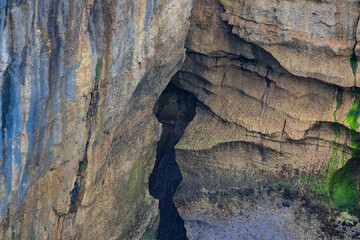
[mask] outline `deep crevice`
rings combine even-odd
[[[184,222],[181,218],[174,204],[173,199],[176,190],[182,180],[182,176],[178,165],[175,159],[175,146],[181,138],[187,126],[195,116],[196,98],[190,93],[177,87],[174,84],[170,83],[160,96],[155,106],[154,111],[163,128],[161,138],[157,145],[157,152],[155,166],[149,178],[149,189],[150,193],[154,198],[159,199],[160,221],[157,233],[157,239],[165,240],[176,239],[188,239],[186,236],[186,230],[184,226]]]
[[[96,115],[98,100],[99,102],[98,81],[98,73],[96,73],[97,77],[95,79],[95,88],[90,94],[90,103],[88,111],[86,118],[88,129],[88,135],[83,158],[79,163],[79,165],[76,176],[76,181],[74,182],[74,186],[70,194],[71,196],[69,213],[73,213],[76,212],[81,203],[85,189],[83,188],[85,187],[83,181],[85,177],[88,164],[88,150],[94,123],[95,124],[96,119],[93,117]],[[95,71],[100,71],[99,69]],[[99,59],[98,62],[99,65]]]
[[[2,155],[0,159],[0,169],[5,167],[5,162],[7,159],[7,155],[8,155],[7,151],[6,138],[6,131],[8,127],[8,123],[7,119],[9,110],[10,110],[11,96],[11,81],[10,68],[8,67],[5,71],[4,73],[2,89],[1,96],[1,104],[2,102],[1,109],[2,107],[1,112],[2,113],[1,118],[1,140],[3,145],[3,149],[1,155]]]

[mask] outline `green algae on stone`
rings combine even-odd
[[[337,138],[336,139],[335,141],[334,139],[333,146],[333,150],[332,155],[328,169],[326,170],[326,174],[329,176],[333,173],[335,166],[336,168],[338,156],[340,146],[339,146]]]
[[[337,171],[330,177],[329,184],[329,194],[333,202],[337,208],[343,211],[347,210],[351,212],[358,211],[360,208],[360,198],[357,191],[357,180],[360,168],[359,158],[351,158],[344,166]]]
[[[355,54],[354,52],[350,57],[350,63],[354,77],[356,78],[356,72],[358,65],[358,59],[356,55]]]
[[[137,160],[135,165],[133,170],[132,170],[128,184],[129,188],[129,193],[130,193],[134,192],[137,188],[141,188],[141,186],[143,182],[143,173],[142,162],[141,160]]]
[[[158,216],[155,221],[152,225],[148,227],[143,235],[140,240],[156,240],[156,232],[157,232],[160,220],[160,217]]]
[[[335,122],[334,127],[334,138],[332,146],[332,156],[328,165],[328,166],[323,173],[323,177],[330,177],[336,169],[338,158],[340,146],[339,142],[340,136],[340,129],[339,127]]]
[[[79,189],[80,191],[82,187],[82,183],[84,176],[84,174],[88,166],[88,162],[86,157],[84,160],[80,161],[78,170],[77,171],[77,177],[76,181]]]
[[[360,100],[356,97],[351,107],[346,115],[346,121],[349,125],[352,130],[356,130],[360,125],[358,122],[358,120],[360,116]]]
[[[313,192],[316,196],[323,195],[326,193],[326,190],[324,186],[324,178],[318,178],[311,176],[307,178],[308,182],[310,179],[310,188],[311,192]]]
[[[337,125],[334,129],[334,133],[333,154],[329,166],[324,173],[324,177],[328,178],[327,188],[329,196],[336,208],[342,211],[348,210],[353,211],[359,208],[359,203],[360,199],[356,187],[356,182],[359,171],[359,163],[357,155],[358,155],[360,149],[359,144],[360,137],[356,131],[360,125],[358,121],[360,117],[360,101],[356,95],[354,102],[347,113],[345,121],[347,122],[350,128],[351,140],[351,148],[352,158],[345,164],[346,153],[344,151],[341,158],[341,168],[335,171],[339,149],[338,138],[339,140],[339,130]],[[336,109],[334,112],[334,121],[336,121]]]
[[[82,187],[82,184],[83,176],[78,176],[77,181],[78,183],[78,187],[80,191]]]
[[[309,187],[310,193],[316,196],[325,195],[326,191],[325,187],[325,179],[322,177],[318,177],[310,175],[306,176],[300,176],[300,181],[307,186]]]
[[[360,148],[360,144],[359,146],[360,141],[360,137],[359,133],[358,133],[354,130],[353,130],[350,132],[351,136],[351,148],[350,146],[352,154],[351,156],[354,157],[358,154],[359,154]]]
[[[86,162],[85,160],[81,166],[81,170],[80,168],[81,172],[87,171],[86,170],[88,165],[88,161],[86,159]]]
[[[351,143],[352,157],[354,157],[355,153],[357,153],[360,149],[359,143],[360,137],[358,133],[355,131],[359,128],[360,124],[359,125],[358,121],[360,117],[360,100],[356,97],[350,109],[346,115],[346,121],[349,125],[351,130]]]
[[[146,189],[145,184],[146,186],[145,178],[147,169],[154,164],[155,160],[153,155],[147,159],[150,159],[150,161],[145,161],[145,163],[143,158],[136,159],[134,165],[131,170],[129,180],[121,184],[125,187],[124,192],[119,199],[120,205],[118,210],[126,221],[122,223],[120,227],[125,230],[122,232],[118,239],[127,239],[134,234],[133,229],[139,229],[143,227],[144,221],[143,216],[149,213],[153,207],[154,201]],[[139,235],[136,239],[140,239]]]
[[[97,60],[96,70],[95,68],[95,72],[96,76],[95,74],[95,80],[98,80],[100,77],[101,61],[99,57]]]
[[[278,185],[289,190],[290,193],[302,192],[303,193],[309,194],[312,198],[317,199],[320,197],[322,198],[327,196],[326,183],[327,185],[327,178],[326,178],[322,176],[317,176],[309,174],[305,174],[307,175],[301,175],[295,176],[291,178],[282,178],[278,179]]]
[[[94,36],[92,28],[90,24],[89,23],[88,30],[89,34],[92,39],[94,38]]]
[[[354,154],[360,150],[359,141],[360,143],[360,136],[356,131],[360,125],[358,121],[360,117],[360,99],[356,96],[354,101],[348,112],[346,113],[346,117],[345,121],[347,122],[350,127],[351,141],[351,147],[352,157],[354,157]],[[338,125],[334,125],[334,139],[332,148],[333,150],[332,156],[330,161],[329,166],[324,172],[324,176],[331,176],[332,173],[337,163],[337,160],[340,147],[339,143],[340,133],[340,129]],[[338,100],[336,103],[336,108],[333,113],[334,121],[337,124],[336,113],[339,108]],[[345,163],[346,153],[343,153],[341,159],[341,164],[343,167]]]
[[[340,138],[340,127],[337,123],[336,112],[340,109],[338,89],[335,93],[334,99],[336,102],[336,106],[334,111],[333,111],[334,127],[334,138],[332,146],[332,156],[330,162],[328,166],[325,170],[323,174],[323,177],[330,177],[333,173],[337,165],[338,158],[340,146],[339,142]],[[341,156],[344,157],[344,156],[345,155]]]

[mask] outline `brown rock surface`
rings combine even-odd
[[[324,203],[335,204],[336,200],[327,194],[329,174],[345,165],[352,155],[357,127],[351,124],[349,110],[355,108],[358,97],[356,89],[344,88],[353,85],[354,79],[349,60],[354,44],[354,32],[347,29],[356,27],[355,23],[347,22],[350,27],[334,30],[335,26],[318,26],[310,11],[321,12],[326,16],[333,3],[310,3],[306,8],[298,1],[263,4],[256,1],[221,1],[225,9],[216,1],[204,0],[194,4],[187,44],[188,54],[182,68],[171,81],[178,86],[194,94],[199,102],[194,120],[189,124],[176,148],[176,159],[184,178],[175,196],[176,205],[185,222],[189,239],[285,239],[354,238],[359,232],[358,227],[343,229],[336,219],[337,213]],[[334,21],[334,25],[344,24],[345,19],[357,19],[355,11]],[[344,9],[354,3],[336,3]],[[321,43],[315,42],[316,38],[325,38]],[[235,26],[229,28],[223,21]],[[237,40],[232,32],[242,38]],[[316,61],[317,57],[328,61]]]
[[[153,113],[154,103],[171,78],[181,66],[184,56],[184,42],[187,33],[191,2],[185,1],[79,1],[66,0],[52,1],[28,1],[8,0],[0,3],[1,83],[1,134],[0,219],[2,226],[1,239],[138,239],[158,214],[157,203],[149,194],[147,182],[155,161],[156,142],[160,137],[161,127]]]
[[[0,207],[1,239],[134,239],[147,238],[156,227],[159,216],[158,202],[149,193],[149,177],[163,148],[174,154],[183,179],[175,195],[174,201],[185,224],[188,239],[355,239],[359,237],[359,193],[359,126],[360,108],[358,55],[360,5],[358,1],[324,0],[261,1],[257,0],[136,0],[132,1],[98,0],[77,1],[71,0],[2,0],[0,4]],[[155,104],[170,80],[179,89],[176,96],[165,96],[154,110]],[[180,175],[159,169],[160,176]],[[186,111],[193,108],[196,102],[196,117]],[[168,129],[162,131],[161,123],[167,125]],[[160,142],[161,134],[169,135]]]
[[[360,7],[358,1],[314,1],[310,0],[282,1],[271,0],[267,2],[247,0],[243,1],[221,0],[226,11],[221,18],[234,26],[232,32],[240,37],[261,47],[273,55],[286,70],[297,76],[316,78],[329,83],[346,87],[359,86],[359,73],[355,81],[348,61],[356,44],[356,31],[358,24]]]

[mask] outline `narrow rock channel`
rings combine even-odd
[[[196,98],[191,94],[174,86],[171,82],[163,92],[155,106],[154,111],[158,120],[162,123],[163,130],[160,141],[157,144],[157,153],[155,166],[153,171],[149,178],[149,187],[150,193],[154,198],[159,199],[160,221],[157,233],[157,239],[187,239],[186,234],[186,230],[184,226],[184,222],[179,215],[173,201],[174,194],[182,179],[181,173],[176,161],[175,151],[174,147],[182,136],[187,126],[195,116]]]

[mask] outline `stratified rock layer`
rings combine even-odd
[[[357,41],[356,35],[359,18],[359,3],[355,1],[341,1],[337,0],[323,1],[304,0],[286,1],[269,0],[265,2],[248,0],[241,1],[231,0],[220,0],[226,11],[221,18],[233,26],[232,32],[240,37],[261,47],[272,54],[286,70],[297,76],[316,78],[326,82],[346,87],[359,86],[359,75],[355,80],[349,63],[350,55],[354,53]]]
[[[359,199],[355,183],[348,188],[351,195],[345,203],[339,199],[346,195],[339,187],[350,182],[343,177],[331,177],[337,169],[342,168],[357,151],[359,107],[357,89],[346,88],[355,84],[350,58],[353,52],[358,15],[356,3],[341,3],[336,1],[319,3],[298,1],[287,2],[269,1],[268,5],[255,1],[221,1],[222,5],[215,0],[205,0],[195,2],[187,42],[187,57],[181,69],[172,80],[174,84],[194,94],[199,101],[194,119],[188,126],[182,138],[176,146],[176,159],[184,178],[175,196],[176,205],[185,222],[189,239],[283,239],[356,238],[360,232],[358,227],[350,226],[343,228],[341,222],[337,222],[338,210],[358,214]],[[336,15],[335,7],[348,13],[341,17]],[[334,15],[333,24],[325,24]],[[313,19],[329,17],[320,22]],[[338,181],[335,185],[330,181]]]
[[[174,202],[185,224],[188,239],[357,239],[360,234],[358,220],[355,215],[360,216],[359,195],[359,128],[360,109],[358,57],[360,53],[359,1],[327,0],[260,1],[256,0],[133,0],[116,1],[112,0],[0,0],[0,205],[1,239],[141,239],[146,229],[156,228],[158,217],[158,202],[149,193],[148,179],[155,165],[156,150],[169,148],[176,157],[183,179],[175,194]],[[163,130],[154,112],[162,112],[161,116],[177,116],[180,104],[162,104],[165,109],[154,109],[155,104],[170,80],[180,91],[187,91],[196,104],[195,118],[178,121],[159,117],[170,128]],[[177,177],[176,183],[182,178],[161,168],[160,174]],[[159,138],[171,133],[169,146]],[[176,165],[171,154],[171,166]]]

